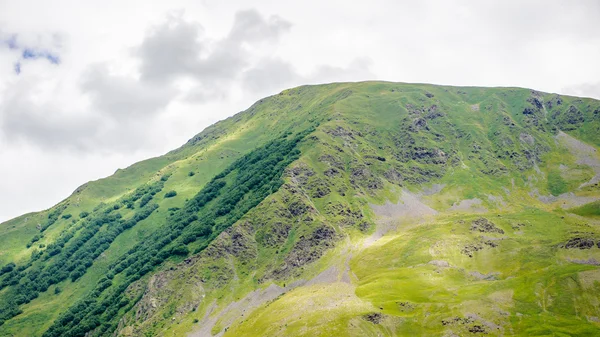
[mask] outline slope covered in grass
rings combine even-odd
[[[100,335],[250,335],[390,335],[455,333],[522,334],[558,333],[567,328],[584,334],[597,332],[596,285],[598,226],[594,219],[582,221],[562,209],[586,204],[599,198],[597,154],[600,105],[597,101],[514,88],[467,88],[375,82],[298,87],[260,101],[247,110],[209,128],[175,151],[117,172],[114,176],[84,185],[69,198],[48,211],[21,217],[0,225],[0,241],[8,247],[0,256],[4,268],[0,276],[1,334],[61,336]]]

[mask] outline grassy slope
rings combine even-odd
[[[316,274],[349,250],[327,250],[329,243],[318,242],[307,251],[295,250],[303,240],[325,224],[331,226],[339,236],[331,242],[350,242],[353,251],[352,270],[356,275],[356,299],[351,285],[319,285],[293,290],[268,306],[261,308],[241,325],[233,326],[230,332],[259,333],[274,325],[273,319],[285,323],[294,317],[287,314],[297,303],[305,303],[315,313],[289,333],[310,334],[307,323],[320,331],[344,331],[351,334],[379,331],[388,334],[407,328],[436,333],[440,325],[403,324],[407,320],[394,309],[384,306],[385,324],[374,325],[359,317],[387,303],[385,296],[399,296],[379,291],[380,297],[370,297],[368,289],[393,289],[386,280],[398,280],[429,258],[421,246],[404,247],[407,237],[423,235],[427,240],[446,236],[456,229],[456,242],[471,240],[475,237],[463,227],[455,228],[447,215],[423,228],[412,227],[363,250],[360,242],[373,231],[374,214],[367,205],[397,199],[400,185],[417,191],[423,179],[444,182],[446,186],[441,194],[424,198],[433,208],[443,211],[462,199],[479,198],[489,210],[499,206],[488,199],[488,194],[502,196],[507,206],[504,211],[514,217],[524,217],[523,203],[536,206],[533,234],[541,231],[545,219],[557,219],[552,206],[544,205],[529,193],[534,189],[545,195],[556,194],[589,179],[593,173],[587,168],[576,166],[574,157],[553,143],[551,127],[542,118],[536,127],[521,114],[532,92],[525,89],[458,88],[386,83],[358,83],[295,88],[259,102],[248,110],[208,129],[183,147],[165,156],[137,164],[110,177],[90,184],[66,200],[69,205],[64,213],[78,214],[81,210],[90,210],[100,201],[114,200],[147,180],[167,172],[174,173],[157,199],[160,204],[159,211],[119,237],[83,278],[71,285],[69,280],[59,286],[65,290],[58,296],[50,290],[23,308],[25,312],[0,328],[0,336],[14,333],[39,334],[62,311],[91,288],[110,262],[164,223],[164,213],[168,207],[181,206],[184,200],[191,197],[213,176],[242,154],[285,132],[302,130],[314,119],[326,118],[314,135],[313,143],[303,149],[303,155],[295,167],[306,167],[316,174],[304,180],[289,174],[287,180],[290,187],[276,193],[234,227],[250,240],[255,256],[249,259],[223,251],[215,261],[214,256],[199,257],[194,267],[178,266],[165,277],[169,282],[158,309],[141,322],[125,324],[124,334],[148,332],[179,335],[193,329],[193,318],[202,318],[213,302],[220,308],[257,288],[262,288],[273,280],[280,285]],[[35,224],[45,220],[47,211],[11,220],[0,227],[0,243],[10,243],[0,256],[0,261],[23,261],[31,253],[24,246],[36,234]],[[478,286],[461,269],[481,267],[457,253],[457,247],[442,254],[455,267],[444,271],[436,282],[454,284],[450,288]],[[586,112],[585,130],[597,130],[598,122],[593,116],[595,101],[561,97],[564,103],[549,110],[564,112],[571,104]],[[349,218],[331,211],[330,204],[343,204],[360,214],[369,227],[364,234],[357,227],[340,225]],[[290,274],[278,274],[290,255],[299,252],[304,254],[312,252],[322,259],[305,263]],[[323,317],[310,303],[318,298],[341,304],[319,324],[314,321]],[[279,213],[296,201],[312,209],[309,222],[303,214],[287,219]],[[405,151],[411,141],[427,149],[443,150],[448,159],[443,163],[432,163],[440,156]],[[406,129],[429,111],[413,112],[436,104],[442,116],[426,118],[427,128]],[[265,238],[286,220],[291,228],[282,242],[273,245]],[[560,219],[550,240],[565,240],[574,223]],[[46,233],[40,243],[49,243],[72,221],[60,219]],[[566,265],[564,270],[558,267],[547,275],[575,275],[591,266]],[[544,258],[537,263],[550,263],[552,254],[565,261],[561,250],[547,244],[542,247]],[[522,249],[526,258],[526,248],[535,235],[515,234],[513,245]],[[562,163],[578,173],[559,176],[559,186],[547,182],[546,175],[555,177]],[[332,177],[323,174],[333,163],[322,158],[325,153],[338,160],[340,175]],[[422,317],[433,303],[421,296],[425,305],[416,307],[410,319]],[[421,259],[399,263],[389,251],[396,249],[405,256],[417,256]],[[570,132],[594,145],[599,144],[593,133],[575,131]],[[515,288],[515,282],[484,281],[495,287]],[[534,137],[534,145],[528,145],[518,139],[523,132]],[[448,305],[436,318],[461,313]],[[525,319],[523,324],[510,323],[520,332],[535,324]],[[537,165],[529,165],[524,153],[540,156]],[[512,275],[500,260],[497,267],[505,279]],[[162,194],[170,189],[179,192],[176,198],[162,199]],[[314,193],[324,185],[330,190],[324,197]],[[216,322],[213,333],[227,327],[226,322]],[[459,304],[472,299],[468,294],[460,294]],[[486,263],[497,255],[474,258]],[[540,312],[539,308],[529,308],[524,314]],[[412,139],[395,137],[413,132]],[[543,94],[543,99],[550,102],[555,96]],[[225,275],[232,270],[238,275],[232,279]],[[589,297],[585,289],[572,292]],[[481,294],[491,295],[490,289],[481,289]],[[503,151],[508,149],[515,153],[512,158]],[[204,281],[192,282],[203,274]],[[384,162],[373,158],[378,156],[388,159]],[[226,234],[220,240],[231,243]],[[175,313],[179,320],[168,320]],[[387,275],[391,267],[397,274]],[[501,187],[510,187],[509,195]],[[419,266],[425,274],[428,267]],[[139,285],[145,287],[146,278]]]
[[[120,332],[125,335],[147,333],[172,336],[183,335],[197,324],[208,324],[206,317],[213,317],[217,322],[210,330],[215,334],[227,328],[226,335],[360,335],[379,332],[387,335],[440,333],[444,330],[462,334],[474,325],[501,323],[504,334],[522,333],[539,324],[535,317],[541,312],[531,286],[536,284],[536,278],[514,280],[510,277],[532,274],[545,276],[551,284],[555,276],[578,277],[578,273],[596,267],[569,263],[568,259],[586,259],[597,255],[597,249],[585,251],[558,249],[557,244],[566,242],[579,227],[574,220],[562,220],[563,211],[553,211],[560,203],[544,204],[531,191],[536,190],[543,195],[551,195],[552,189],[545,177],[562,164],[579,174],[565,174],[563,178],[571,190],[594,175],[590,168],[578,166],[574,157],[554,141],[549,127],[545,132],[527,125],[521,115],[531,91],[520,89],[439,88],[428,86],[401,86],[390,84],[364,84],[352,87],[353,94],[333,105],[331,116],[314,135],[316,144],[303,149],[304,156],[293,167],[317,173],[306,180],[294,173],[288,174],[288,182],[302,190],[304,202],[313,206],[317,220],[334,226],[347,240],[339,240],[336,249],[324,254],[318,262],[301,266],[296,273],[279,278],[270,278],[282,287],[300,279],[309,279],[333,265],[343,270],[345,257],[352,256],[351,269],[356,276],[353,282],[358,288],[338,282],[296,288],[261,307],[249,316],[228,309],[227,305],[240,300],[253,289],[264,289],[270,282],[262,281],[275,261],[285,260],[291,247],[300,242],[295,231],[307,230],[302,226],[294,227],[276,252],[261,241],[262,233],[247,224],[257,223],[268,231],[278,232],[273,223],[287,221],[282,211],[297,202],[287,196],[290,191],[280,191],[248,215],[218,246],[229,247],[236,244],[235,235],[242,235],[248,242],[246,259],[225,250],[199,259],[155,278],[173,280],[164,289],[149,293],[156,298],[170,298],[140,321],[129,322],[129,328]],[[421,178],[447,185],[442,192],[422,199],[445,214],[426,224],[409,226],[365,249],[363,242],[373,228],[366,234],[342,224],[349,218],[331,211],[330,205],[340,203],[360,212],[370,224],[375,219],[368,203],[383,203],[386,198],[396,201],[399,194],[398,184],[413,190],[421,189]],[[424,92],[433,93],[446,118],[429,121],[429,130],[417,142],[433,147],[442,146],[458,160],[454,163],[439,164],[406,162],[397,151],[398,145],[391,136],[399,132],[409,113],[403,108],[406,104],[430,106]],[[479,252],[472,259],[459,252],[465,245],[478,242],[479,236],[469,231],[470,210],[463,211],[460,217],[449,208],[460,200],[478,198],[493,214],[482,214],[508,229],[500,248]],[[396,303],[387,303],[386,292],[410,285],[417,288],[433,275],[416,277],[435,268],[426,264],[432,259],[430,241],[452,235],[450,248],[436,256],[450,263],[451,267],[419,295],[420,306],[405,299],[413,314],[399,314]],[[517,299],[527,303],[528,311],[508,304],[504,310],[514,317],[525,317],[519,325],[509,320],[497,321],[498,311],[491,312],[485,304],[476,304],[483,310],[461,312],[452,306],[476,305],[472,300],[483,294],[494,299],[504,294],[493,291],[496,287],[519,293]],[[519,154],[536,150],[518,139],[522,133],[531,134],[542,147],[535,163],[524,164],[521,158],[499,157],[506,149]],[[589,297],[590,301],[577,306],[577,310],[587,310],[591,320],[597,315],[591,290],[585,288],[573,289],[573,296]],[[482,320],[445,328],[440,320],[472,314],[480,315]],[[497,251],[519,250],[516,257],[525,259],[523,268],[509,269],[515,256],[507,256],[493,264]],[[470,272],[500,273],[497,277],[512,280],[502,285],[500,281],[478,281]],[[324,172],[333,165],[323,155],[334,156],[341,166],[342,176],[324,177]],[[561,314],[564,307],[554,308],[551,316],[570,324],[578,321],[577,316]],[[323,197],[314,197],[319,178],[326,180],[331,192]],[[370,324],[361,315],[383,311],[383,324]],[[236,276],[222,278],[218,284],[197,275],[221,274]],[[362,165],[367,166],[373,177],[362,175],[353,182],[353,176]],[[391,181],[388,174],[392,168],[405,175],[402,181]],[[534,264],[529,263],[532,246],[540,245]],[[460,288],[466,289],[459,298],[450,301],[448,295]],[[426,294],[438,283],[449,287],[433,294]],[[517,231],[511,227],[522,221],[532,227]],[[595,328],[590,322],[577,327],[584,332]],[[419,258],[401,265],[398,256]],[[412,237],[421,239],[402,250],[398,247],[411,242]],[[381,187],[369,188],[370,181],[382,181]],[[450,136],[442,140],[431,139],[435,133]],[[425,175],[413,174],[416,168],[431,171]],[[554,262],[557,267],[546,275],[546,266]],[[490,201],[489,195],[503,198],[501,202]],[[431,316],[430,325],[423,325],[423,318]],[[577,192],[581,194],[597,194],[597,190]],[[563,288],[552,288],[547,292],[562,292]],[[373,156],[385,157],[387,161],[373,160]],[[478,143],[483,150],[470,150]],[[439,314],[431,315],[431,308],[439,310]],[[499,333],[485,325],[488,333]],[[496,146],[499,140],[505,142],[505,147]],[[557,330],[555,321],[547,324]],[[308,227],[319,228],[319,224],[312,223]],[[467,293],[479,287],[479,293]],[[497,221],[497,211],[504,215]],[[539,236],[547,237],[541,245]],[[455,225],[460,219],[467,224]]]
[[[1,265],[11,262],[24,263],[35,249],[40,250],[40,244],[48,245],[62,233],[82,211],[91,211],[101,202],[108,203],[116,200],[147,181],[155,180],[167,172],[172,174],[161,193],[154,198],[160,205],[159,211],[119,237],[86,274],[72,286],[68,280],[58,286],[66,290],[59,295],[54,295],[52,287],[47,293],[23,307],[23,313],[0,327],[0,336],[22,333],[37,335],[46,330],[57,316],[94,287],[95,281],[106,272],[106,267],[121,255],[156,229],[164,224],[168,208],[182,206],[186,199],[191,198],[214,176],[243,154],[290,130],[301,130],[310,126],[310,111],[305,114],[280,114],[279,109],[296,110],[295,100],[285,94],[270,99],[267,105],[258,103],[259,109],[254,106],[244,112],[208,128],[181,148],[166,155],[135,164],[126,169],[117,171],[113,176],[86,184],[61,203],[68,205],[62,214],[72,214],[73,218],[66,220],[61,218],[44,232],[44,237],[27,250],[26,245],[39,232],[36,228],[37,224],[44,223],[49,213],[57,207],[43,212],[26,215],[4,223],[0,227],[0,244],[5,244],[0,255]],[[179,194],[173,198],[163,199],[164,192],[175,189]],[[308,107],[311,103],[310,90],[306,90],[307,98],[303,100]],[[270,128],[271,132],[265,133],[263,128]],[[194,176],[189,176],[189,172],[194,172]]]
[[[440,181],[447,185],[440,193],[424,200],[445,213],[423,223],[405,220],[398,231],[381,239],[371,246],[365,244],[360,236],[352,236],[350,265],[355,288],[339,283],[297,288],[232,324],[224,336],[267,336],[286,335],[309,336],[372,335],[434,335],[483,333],[497,335],[596,335],[600,331],[598,302],[600,271],[597,266],[572,262],[600,258],[600,249],[596,246],[586,250],[560,248],[572,237],[584,237],[600,240],[599,222],[567,214],[555,208],[558,204],[542,204],[528,193],[535,188],[543,189],[544,194],[553,194],[555,186],[545,178],[561,164],[580,169],[568,151],[549,142],[552,151],[544,154],[537,173],[535,169],[520,171],[512,169],[508,175],[486,176],[472,169],[477,163],[466,161],[450,169]],[[457,200],[477,197],[486,200],[486,195],[501,195],[505,201],[504,205],[486,203],[494,212],[474,216],[467,211],[457,213],[447,209]],[[472,135],[476,137],[487,130],[490,136],[502,126],[476,112],[469,113],[480,115],[469,119]],[[475,232],[470,230],[471,222],[483,215],[504,230],[504,234]],[[563,175],[563,191],[572,190],[593,176],[587,167],[583,175]],[[484,249],[470,257],[462,252],[465,246],[480,244]],[[596,203],[577,208],[575,213],[586,215],[592,214]],[[377,325],[365,319],[367,314],[382,314]],[[466,102],[482,105],[478,100],[493,101],[494,97],[477,97]],[[579,194],[600,196],[597,188]],[[516,103],[511,117],[517,119],[520,107]],[[449,267],[439,267],[435,261],[444,261]],[[491,241],[498,245],[492,247],[482,242]],[[490,279],[480,279],[488,274]]]

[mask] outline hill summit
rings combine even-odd
[[[262,99],[246,110],[207,128],[175,151],[135,164],[104,179],[87,183],[51,209],[19,217],[0,224],[0,336],[279,336],[518,335],[600,335],[600,121],[600,101],[517,88],[478,88],[380,82],[363,82],[302,86]]]

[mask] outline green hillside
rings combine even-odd
[[[597,214],[600,197],[600,101],[517,88],[476,88],[378,82],[360,82],[297,87],[258,101],[251,108],[208,128],[176,150],[117,171],[113,176],[85,184],[54,208],[1,223],[0,227],[0,336],[262,336],[549,335],[600,335],[600,219]]]

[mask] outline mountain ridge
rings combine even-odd
[[[596,247],[580,252],[555,246],[569,246],[569,228],[580,227],[560,203],[574,207],[598,197],[598,186],[578,187],[595,176],[592,166],[577,163],[577,158],[554,137],[562,129],[598,148],[599,106],[598,101],[516,88],[455,87],[385,82],[360,82],[296,87],[260,100],[242,113],[216,123],[166,155],[141,162],[85,187],[56,206],[68,204],[50,225],[49,213],[57,208],[31,215],[27,224],[18,223],[23,217],[4,222],[1,227],[15,226],[18,236],[0,232],[0,243],[12,242],[1,262],[15,261],[20,266],[33,251],[43,252],[66,231],[73,231],[75,239],[88,224],[77,212],[97,213],[104,209],[130,220],[144,196],[159,207],[118,236],[75,281],[61,281],[40,292],[40,297],[18,307],[26,309],[0,326],[0,336],[22,331],[33,317],[44,317],[27,334],[38,335],[64,318],[67,308],[59,303],[69,291],[72,298],[80,299],[90,292],[112,261],[117,261],[135,243],[142,243],[171,221],[183,206],[230,165],[256,151],[269,153],[269,143],[279,139],[286,140],[314,127],[299,144],[300,156],[283,169],[282,184],[229,227],[219,229],[218,221],[213,226],[213,233],[219,232],[204,248],[198,240],[189,242],[188,252],[170,250],[173,254],[127,286],[128,304],[116,310],[117,322],[89,316],[88,331],[100,335],[109,330],[121,335],[180,335],[209,326],[207,319],[216,321],[209,330],[216,335],[252,334],[261,331],[270,334],[311,335],[377,333],[392,334],[481,330],[497,335],[488,323],[493,319],[506,335],[510,329],[524,331],[534,323],[520,325],[488,311],[478,314],[462,313],[454,323],[443,324],[457,309],[448,307],[436,324],[403,324],[411,316],[399,304],[379,303],[376,294],[387,294],[373,279],[364,278],[365,267],[356,261],[385,260],[388,253],[378,251],[379,247],[403,245],[398,229],[407,236],[425,230],[422,240],[445,233],[465,242],[459,250],[430,248],[450,254],[428,265],[453,274],[471,264],[470,259],[497,261],[487,251],[502,250],[503,240],[525,250],[518,236],[538,231],[539,219],[552,219],[561,230],[549,236],[557,242],[542,249],[546,255],[553,252],[560,261],[599,259]],[[310,289],[321,292],[323,298],[340,298],[353,294],[353,304],[345,303],[325,324],[309,314],[304,327],[286,325],[293,318],[271,313],[268,304],[258,305],[246,321],[239,313],[222,309],[250,294],[275,287],[286,290],[271,304],[284,308],[311,298]],[[438,192],[413,198],[441,214],[412,223],[403,208],[411,206],[403,191],[417,194],[431,184],[442,186]],[[502,266],[502,272],[480,268],[457,282],[471,288],[480,276],[502,285],[511,274]],[[371,206],[387,204],[400,206],[388,230],[382,232],[382,215]],[[405,304],[420,322],[427,322],[424,306],[430,305],[411,297]],[[162,182],[163,187],[153,194],[145,192],[128,207],[127,198],[138,188]],[[521,202],[531,203],[537,218],[530,219],[532,228],[517,226],[519,217],[529,218]],[[314,279],[337,280],[289,288],[295,281]],[[595,219],[583,218],[592,226],[585,240],[596,241]],[[491,212],[514,218],[514,225],[490,217]],[[49,228],[25,250],[25,244],[41,232],[35,226],[40,224]],[[382,236],[366,247],[363,241],[379,232]],[[441,229],[428,232],[428,221],[441,224]],[[118,287],[123,277],[117,276],[106,289]],[[593,319],[580,328],[595,332]],[[148,295],[155,291],[163,295],[155,297],[155,309]],[[489,228],[502,230],[491,232],[478,240],[474,233],[488,233]],[[581,289],[570,293],[589,297],[589,291]],[[506,234],[516,225],[524,234]],[[447,219],[473,223],[461,227]],[[177,191],[175,198],[164,198],[169,190]],[[161,280],[161,289],[152,289],[155,280]],[[397,226],[408,221],[407,232]],[[46,265],[34,260],[30,268]],[[395,262],[392,269],[407,272]],[[450,234],[446,226],[464,234]],[[269,322],[270,317],[280,317],[279,323]],[[61,335],[79,335],[73,329]],[[0,293],[2,297],[11,286],[4,286]],[[580,268],[592,268],[593,264],[579,264]],[[111,204],[120,205],[118,209],[107,209]],[[236,179],[230,175],[225,187]],[[19,273],[32,275],[28,268]],[[594,311],[587,305],[580,310]],[[504,308],[510,314],[516,309]]]

